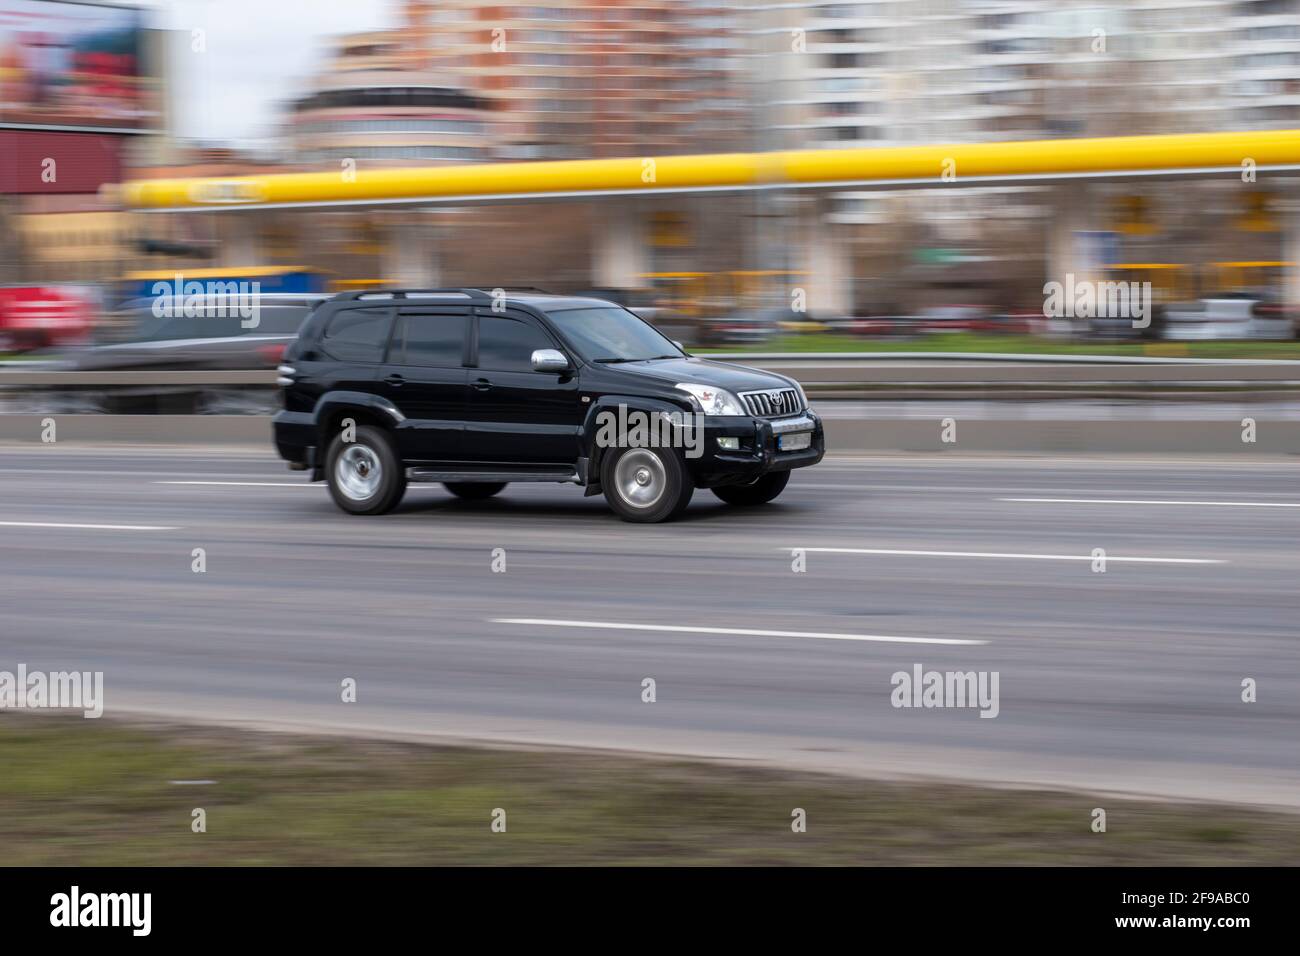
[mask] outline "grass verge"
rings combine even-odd
[[[0,845],[6,865],[118,865],[791,864],[1092,864],[1202,865],[1293,864],[1300,856],[1300,816],[1231,807],[1121,800],[1047,792],[1007,791],[930,784],[878,782],[809,774],[607,755],[453,748],[6,713],[0,715]],[[1099,805],[1108,811],[1108,833],[1091,832],[1091,811]],[[791,832],[792,809],[807,813],[807,833]],[[506,833],[493,833],[490,824],[496,807],[506,811]],[[206,833],[191,832],[194,808],[206,811]],[[172,782],[214,780],[203,786]]]

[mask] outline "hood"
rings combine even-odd
[[[734,392],[790,387],[790,380],[775,373],[733,364],[692,357],[686,358],[623,363],[600,366],[608,370],[651,378],[672,385],[679,383],[695,383],[713,386]]]

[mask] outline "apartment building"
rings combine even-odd
[[[346,161],[400,165],[469,164],[494,158],[495,138],[489,102],[450,82],[446,75],[419,68],[410,51],[410,36],[398,30],[345,36],[337,42],[331,56],[313,80],[311,91],[291,102],[284,130],[292,163],[310,165],[338,165]]]
[[[754,55],[747,73],[753,94],[753,136],[765,148],[834,148],[1249,129],[1300,127],[1300,0],[807,0],[746,0],[743,26]],[[932,248],[977,243],[999,248],[1007,263],[986,266],[989,272],[1010,270],[1042,240],[1038,224],[1052,216],[1050,196],[1043,188],[1024,187],[916,193],[845,192],[830,203],[829,220],[858,228],[847,233],[868,245],[886,223],[894,234],[906,227],[914,243]],[[1117,185],[1093,190],[1095,229],[1116,233],[1129,254],[1142,255],[1176,233],[1182,241],[1207,226],[1186,216],[1188,189],[1197,190],[1196,210],[1229,231],[1249,216],[1256,224],[1269,218],[1244,211],[1245,203],[1269,204],[1268,195],[1246,197],[1230,184],[1199,183],[1192,187],[1168,183],[1141,187]]]
[[[734,80],[746,40],[738,29],[732,4],[694,0],[570,0],[540,5],[514,5],[471,0],[406,0],[404,29],[415,64],[491,102],[502,158],[519,159],[595,158],[650,153],[655,155],[740,148],[746,103]]]

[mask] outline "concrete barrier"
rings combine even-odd
[[[1267,361],[1142,360],[1088,356],[1052,356],[1053,361],[1013,361],[1001,356],[970,355],[964,358],[883,360],[876,356],[787,355],[728,353],[700,357],[743,364],[788,375],[811,387],[908,385],[929,387],[1126,385],[1140,387],[1156,386],[1300,388],[1300,362]],[[0,371],[0,389],[45,388],[61,389],[191,385],[275,387],[275,370],[151,371],[73,371],[42,369],[29,370],[11,366]]]
[[[29,370],[11,367],[0,372],[0,388],[15,387],[69,388],[76,387],[122,387],[178,385],[239,386],[250,385],[275,386],[277,374],[274,370],[219,370],[99,371]]]
[[[892,452],[1135,453],[1220,454],[1240,456],[1300,454],[1300,421],[1257,419],[1255,443],[1243,442],[1239,417],[1199,420],[1041,420],[964,418],[955,415],[955,443],[943,442],[943,419],[906,419],[832,418],[825,420],[828,444],[833,452]],[[261,446],[271,452],[271,428],[268,416],[147,416],[55,415],[58,443],[93,443]],[[42,416],[0,416],[0,441],[40,445],[44,428]]]
[[[833,419],[826,422],[828,447],[837,451],[883,451],[936,453],[993,452],[1049,454],[1058,453],[1162,453],[1248,456],[1290,454],[1300,455],[1300,421],[1256,421],[1254,443],[1243,442],[1241,419],[1191,420],[1082,420],[962,419],[958,413],[953,422],[954,443],[943,442],[944,424],[940,418],[899,420]]]
[[[269,416],[139,415],[0,415],[0,441],[41,444],[46,420],[54,420],[58,443],[192,444],[197,445],[220,444],[261,445],[271,449],[272,430]]]

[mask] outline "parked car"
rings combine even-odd
[[[290,466],[327,482],[335,504],[350,514],[381,514],[397,506],[410,481],[442,482],[457,496],[474,499],[492,497],[514,481],[575,483],[589,495],[603,493],[612,510],[629,522],[658,522],[682,513],[696,488],[707,488],[730,505],[759,505],[778,497],[794,469],[816,464],[824,455],[823,427],[796,381],[774,373],[690,357],[641,317],[601,299],[521,293],[496,301],[481,289],[346,292],[314,310],[280,366],[284,408],[274,416],[274,444]],[[636,421],[659,423],[660,440],[646,442],[635,437]],[[633,422],[632,431],[610,426],[612,422]]]
[[[978,305],[946,305],[923,308],[910,322],[913,331],[923,334],[961,332],[987,331],[992,323],[988,309]]]
[[[751,346],[763,345],[781,332],[780,323],[796,316],[789,309],[777,308],[763,308],[721,313],[706,321],[702,344],[715,347],[728,345]]]
[[[873,337],[903,336],[910,334],[911,328],[902,317],[891,315],[868,315],[866,316],[851,316],[829,321],[830,331],[840,334]]]
[[[148,369],[256,369],[276,366],[312,308],[329,297],[324,294],[272,294],[260,294],[253,303],[253,317],[249,318],[218,305],[217,297],[201,296],[188,298],[190,314],[156,316],[152,298],[132,300],[124,306],[122,319],[129,330],[127,341],[98,345],[74,352],[69,357],[77,370]]]
[[[1251,293],[1231,293],[1190,303],[1170,306],[1166,312],[1163,333],[1164,338],[1172,340],[1238,339],[1272,340],[1291,339],[1296,333],[1295,324],[1287,311],[1271,300]]]
[[[1095,315],[1086,318],[1062,321],[1074,323],[1075,329],[1081,324],[1090,337],[1102,339],[1144,339],[1149,340],[1164,337],[1163,332],[1169,307],[1162,304],[1151,305],[1148,325],[1139,324],[1144,320],[1127,315]]]
[[[92,296],[75,289],[52,286],[0,286],[0,352],[26,351],[86,343],[90,340],[96,309]]]
[[[79,371],[252,370],[275,368],[311,310],[329,297],[324,294],[272,294],[259,295],[250,308],[251,319],[235,313],[208,297],[191,297],[185,314],[156,316],[152,299],[133,300],[125,305],[121,319],[128,329],[126,341],[91,346],[64,354],[64,367]],[[274,409],[274,390],[179,383],[167,385],[144,383],[102,388],[95,393],[100,410],[110,413],[167,412],[176,414],[265,413]]]

